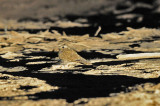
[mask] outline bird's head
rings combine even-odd
[[[62,44],[58,46],[59,50],[60,51],[66,49],[70,49],[67,45],[63,44]]]

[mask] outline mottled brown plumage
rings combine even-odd
[[[60,46],[58,55],[60,60],[64,63],[69,62],[73,62],[80,63],[86,65],[91,65],[91,63],[79,55],[77,52],[65,45],[61,45],[63,46]]]

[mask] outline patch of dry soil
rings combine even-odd
[[[60,0],[33,0],[1,0],[0,3],[0,59],[0,105],[3,106],[50,106],[54,105],[59,106],[77,106],[81,105],[90,106],[136,106],[151,106],[160,105],[160,64],[159,66],[160,58],[160,30],[156,28],[159,27],[159,0],[152,1],[112,0]],[[58,56],[61,45],[65,45],[92,64],[87,65],[79,63],[69,62],[62,63],[62,59]],[[70,31],[78,33],[77,35],[69,34]],[[90,31],[86,32],[85,33],[85,28]],[[91,28],[98,28],[97,31]],[[105,33],[113,31],[113,33]],[[127,26],[129,26],[135,27],[133,28]]]
[[[128,31],[123,31],[119,33],[115,33],[101,34],[102,38],[96,37],[90,37],[89,35],[77,36],[73,35],[69,36],[65,34],[61,34],[54,30],[51,32],[47,31],[34,34],[23,32],[8,31],[6,35],[5,33],[0,37],[1,43],[0,50],[2,62],[1,64],[0,71],[9,74],[0,74],[0,89],[1,99],[0,104],[11,105],[13,104],[18,105],[34,105],[35,103],[38,105],[76,105],[84,104],[87,105],[131,105],[140,104],[144,106],[159,104],[159,93],[160,89],[159,84],[157,81],[160,75],[160,71],[159,58],[155,57],[151,59],[147,58],[131,59],[120,59],[115,56],[122,54],[127,54],[127,51],[132,51],[136,52],[135,54],[139,53],[148,52],[152,53],[159,52],[159,39],[154,39],[159,37],[160,33],[159,29],[154,29],[144,28],[136,29],[128,28]],[[20,77],[11,75],[7,75],[16,72],[25,72],[29,75],[35,72],[38,73],[48,73],[55,74],[59,73],[63,74],[68,72],[69,71],[76,75],[80,74],[98,76],[107,76],[118,75],[131,76],[137,78],[143,78],[149,80],[149,78],[155,78],[150,83],[145,83],[139,84],[126,88],[130,92],[123,91],[118,93],[110,92],[110,97],[92,98],[81,98],[77,100],[72,103],[68,103],[65,99],[40,99],[37,101],[32,101],[36,99],[36,96],[34,94],[51,91],[52,92],[59,89],[59,86],[48,85],[45,81],[36,78],[26,77]],[[69,63],[63,64],[57,62],[60,60],[57,54],[60,44],[66,45],[70,47],[93,64],[91,66],[87,66],[76,64]],[[4,66],[7,64],[9,65],[10,62],[12,67]],[[52,53],[48,55],[43,53]],[[52,64],[48,67],[47,64]],[[139,45],[135,47],[132,45]],[[153,83],[155,79],[155,84]]]

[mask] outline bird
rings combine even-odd
[[[93,65],[91,63],[84,58],[79,55],[75,50],[66,45],[60,45],[59,48],[58,56],[62,63],[66,63],[71,62],[79,63],[85,65]]]

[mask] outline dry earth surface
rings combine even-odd
[[[75,105],[76,106],[82,105],[91,106],[133,106],[137,105],[144,106],[156,106],[160,105],[160,53],[160,31],[158,28],[160,21],[157,17],[159,16],[159,1],[141,1],[109,0],[68,0],[62,0],[61,2],[58,0],[45,0],[47,1],[39,0],[31,1],[33,0],[1,0],[0,15],[0,87],[0,106],[51,106],[55,105],[60,106],[66,105],[71,106]],[[63,63],[58,54],[62,44],[77,52],[82,57],[92,64],[87,65],[70,61]]]

